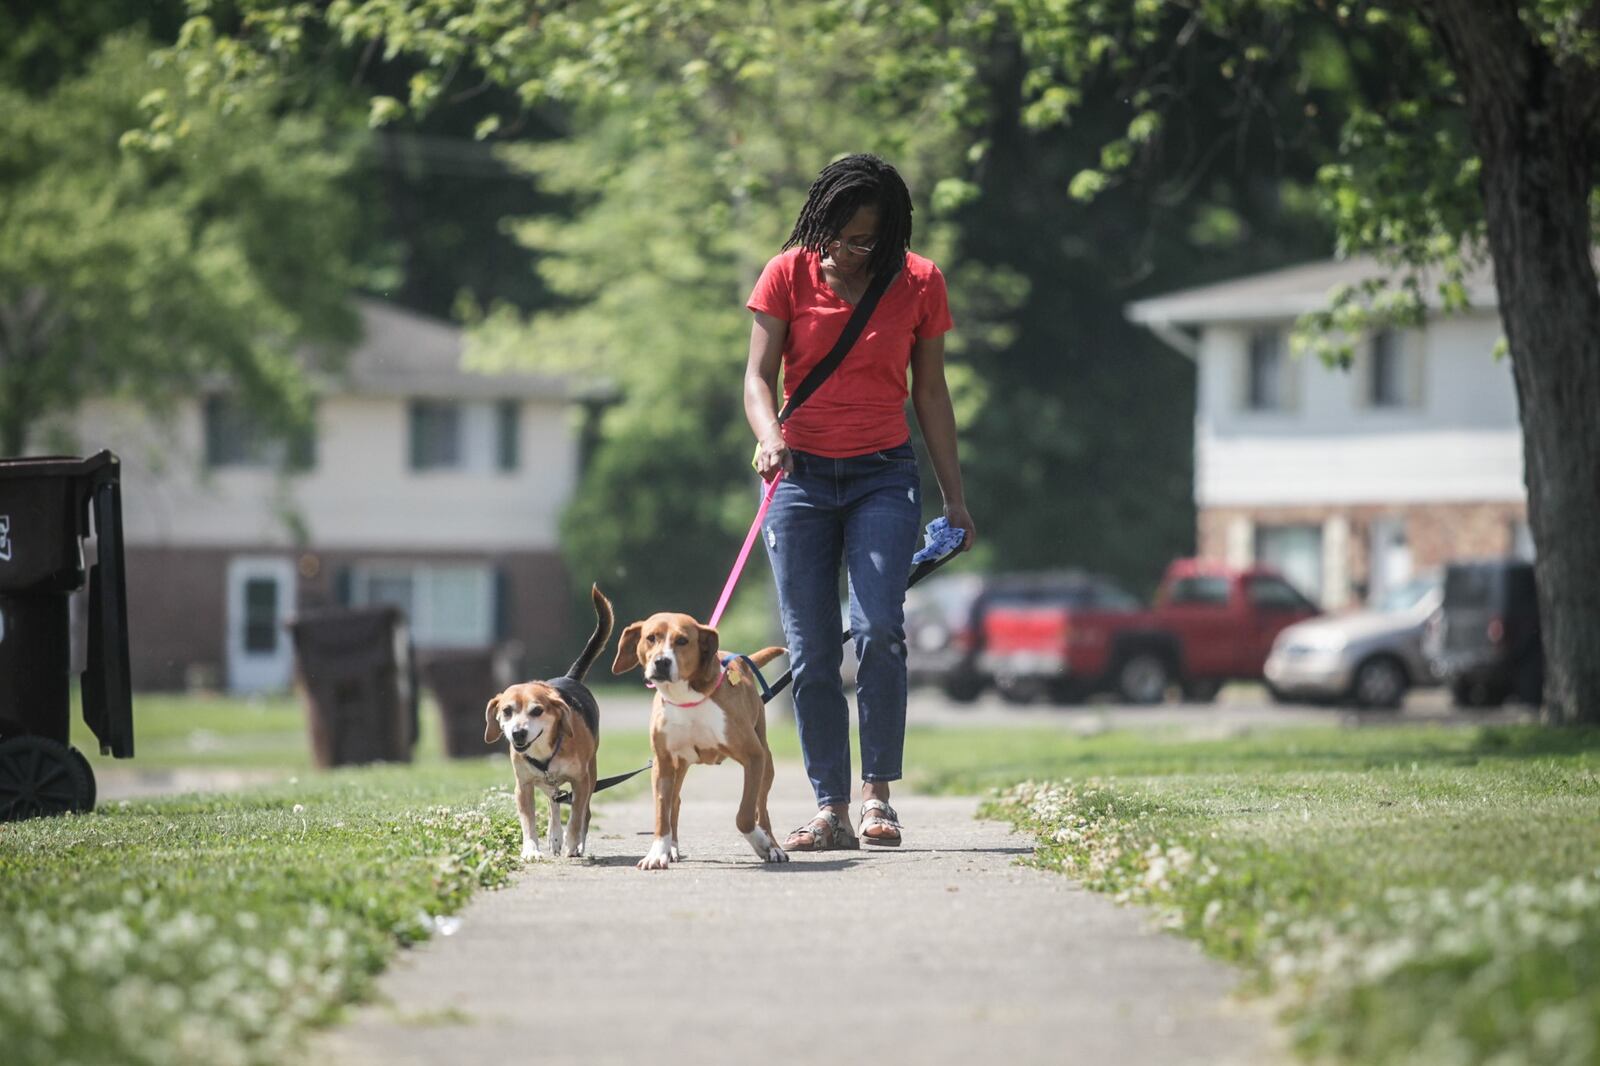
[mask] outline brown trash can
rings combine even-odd
[[[306,707],[314,764],[323,768],[383,761],[410,762],[417,736],[417,697],[414,661],[403,611],[393,607],[359,608],[331,607],[305,611],[288,623],[295,649],[297,688]]]
[[[505,751],[508,745],[504,738],[492,745],[484,742],[485,710],[487,702],[510,683],[510,665],[506,651],[490,647],[431,651],[422,663],[421,671],[424,682],[434,695],[440,714],[444,751],[449,758],[471,758]]]

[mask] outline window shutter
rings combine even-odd
[[[352,572],[350,566],[340,566],[335,568],[332,577],[332,592],[334,601],[337,605],[348,607],[352,605]]]
[[[509,472],[517,470],[519,465],[520,443],[520,403],[514,400],[505,400],[498,403],[496,424],[497,432],[497,466],[500,471]]]
[[[421,442],[421,423],[423,415],[419,401],[413,400],[408,403],[408,417],[407,422],[409,465],[410,470],[418,470],[422,468],[423,460]]]
[[[509,639],[511,635],[511,622],[510,618],[512,594],[510,578],[504,567],[496,566],[493,570],[492,599],[493,639],[498,643]]]

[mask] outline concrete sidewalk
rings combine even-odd
[[[788,865],[759,864],[733,825],[741,770],[729,763],[690,771],[680,820],[686,859],[664,873],[635,870],[651,839],[649,806],[643,798],[596,806],[588,859],[532,863],[508,888],[480,895],[462,912],[460,928],[399,956],[380,981],[377,1001],[313,1042],[312,1061],[343,1064],[614,1063],[882,1062],[909,1063],[1261,1064],[1287,1060],[1282,1039],[1261,1010],[1229,998],[1238,976],[1180,938],[1150,930],[1148,913],[1079,889],[1065,877],[1016,866],[1031,844],[1002,824],[974,820],[975,799],[896,797],[908,840],[901,849],[795,855]],[[780,766],[771,806],[780,838],[810,814],[809,789],[798,766]]]

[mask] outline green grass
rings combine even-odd
[[[1002,791],[993,808],[1038,834],[1038,862],[1156,912],[1218,956],[1243,966],[1254,986],[1282,1002],[1307,1055],[1354,1063],[1600,1063],[1600,735],[1526,728],[1274,729],[1206,743],[1171,734],[1109,733],[1087,738],[1047,729],[911,729],[907,742],[908,785],[942,792]],[[303,713],[293,700],[245,701],[142,697],[135,712],[139,754],[128,769],[192,766],[268,771],[279,783],[242,794],[109,804],[95,815],[6,826],[0,833],[0,1015],[7,1062],[258,1063],[284,1061],[308,1026],[359,995],[396,946],[423,936],[478,888],[505,880],[520,843],[503,760],[442,758],[436,710],[424,704],[415,764],[322,773],[310,770]],[[644,733],[611,729],[601,749],[602,774],[636,768],[649,756]],[[792,723],[776,723],[769,736],[776,756],[792,765],[799,755]],[[642,775],[610,797],[643,789]]]
[[[1288,730],[1205,744],[1113,735],[1081,740],[983,735],[970,745],[973,767],[952,765],[944,738],[923,749],[929,780],[955,787],[1007,779],[1033,762],[1033,783],[1010,790],[993,808],[1033,831],[1040,841],[1036,860],[1121,899],[1154,906],[1165,923],[1197,939],[1213,954],[1245,966],[1255,987],[1283,1002],[1302,1052],[1352,1063],[1478,1063],[1574,1066],[1600,1061],[1600,732],[1557,732],[1523,727],[1467,729]]]
[[[520,839],[505,756],[449,761],[442,756],[437,715],[425,704],[414,764],[311,771],[303,713],[292,700],[245,701],[141,696],[136,706],[137,758],[124,763],[93,756],[97,770],[193,767],[271,772],[278,782],[245,792],[105,803],[92,815],[0,825],[0,1032],[7,1066],[72,1063],[167,1064],[278,1063],[293,1057],[306,1029],[359,996],[397,947],[426,936],[478,888],[502,883],[517,865]],[[602,774],[637,768],[649,755],[645,734],[614,731],[603,748]],[[607,794],[610,799],[646,788],[643,775]],[[94,751],[80,722],[73,741]]]
[[[359,994],[396,946],[427,935],[435,916],[452,912],[478,887],[500,883],[514,867],[520,838],[502,767],[476,762],[352,770],[310,776],[249,793],[113,805],[92,816],[42,820],[7,826],[0,836],[0,1017],[8,1063],[270,1063],[291,1054],[304,1027]]]

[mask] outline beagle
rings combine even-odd
[[[628,626],[621,635],[612,673],[620,675],[640,666],[656,690],[649,730],[653,752],[652,783],[655,804],[654,839],[647,855],[637,864],[640,870],[668,869],[669,863],[680,859],[678,827],[682,783],[690,764],[717,764],[730,756],[744,768],[744,786],[735,824],[757,855],[765,862],[788,862],[788,856],[774,839],[766,803],[775,771],[767,740],[765,711],[753,675],[739,659],[731,659],[725,668],[718,663],[718,632],[683,614],[659,613]],[[749,656],[758,668],[785,651],[771,646]]]
[[[560,806],[556,798],[560,786],[571,786],[571,810],[559,850],[563,857],[583,856],[590,818],[590,805],[597,778],[598,703],[582,680],[609,640],[615,622],[612,606],[596,585],[591,588],[597,620],[596,627],[582,653],[562,677],[513,685],[491,699],[486,706],[485,743],[495,744],[503,735],[509,738],[516,783],[516,799],[523,836],[522,860],[542,859],[535,819],[535,789],[545,792],[549,809],[548,834],[551,853],[558,851],[557,836],[563,833]]]

